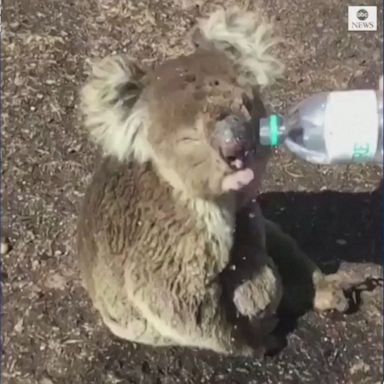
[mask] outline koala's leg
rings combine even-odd
[[[254,356],[265,353],[262,346],[258,349],[249,345],[236,325],[232,323],[228,318],[227,312],[223,304],[222,290],[219,282],[215,279],[208,284],[196,285],[199,276],[167,276],[167,269],[165,267],[160,280],[158,276],[146,276],[146,281],[151,281],[151,284],[143,284],[143,280],[138,282],[133,273],[126,271],[126,290],[128,299],[135,307],[140,314],[154,330],[166,340],[173,340],[170,344],[212,350],[219,353],[247,356]],[[174,287],[180,283],[174,281],[180,279],[183,283],[175,293]]]
[[[83,269],[85,287],[88,291],[95,307],[100,314],[104,324],[116,337],[133,342],[157,346],[172,345],[172,340],[165,338],[155,329],[146,320],[129,301],[125,293],[124,286],[124,275],[122,269],[113,264],[108,265],[105,259],[97,258],[98,262],[94,267],[91,274],[87,274],[87,270]]]
[[[278,226],[269,220],[265,220],[266,236],[266,245],[268,254],[272,257],[282,277],[284,292],[282,306],[291,312],[300,313],[311,308],[320,311],[335,309],[342,312],[346,311],[349,306],[347,298],[345,297],[343,288],[347,287],[346,281],[338,273],[330,275],[324,275],[314,261],[304,254],[293,239],[282,231]]]
[[[104,323],[113,334],[119,338],[133,342],[155,346],[170,346],[175,344],[173,340],[168,338],[164,338],[156,329],[152,327],[144,317],[142,317],[138,311],[128,303],[123,303],[123,311],[117,314],[114,310],[113,316],[108,309],[108,305],[104,305],[99,302],[98,308]]]

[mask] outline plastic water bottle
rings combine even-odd
[[[380,90],[360,90],[325,92],[313,95],[304,100],[289,111],[286,116],[272,115],[260,120],[259,144],[267,146],[276,146],[283,144],[292,152],[301,158],[309,162],[319,164],[366,163],[382,164],[383,158],[383,91],[381,78]]]

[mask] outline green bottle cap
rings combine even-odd
[[[272,114],[265,118],[260,119],[260,144],[266,146],[271,146],[273,147],[279,145],[280,133],[281,123],[282,121],[280,116],[276,114]]]
[[[276,146],[278,145],[279,137],[279,116],[275,114],[273,114],[269,116],[268,123],[269,127],[270,143],[271,146]]]

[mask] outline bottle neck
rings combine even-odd
[[[277,114],[272,114],[267,117],[260,119],[259,142],[262,146],[275,147],[283,143],[285,139],[286,135],[286,129],[283,122],[283,118]]]

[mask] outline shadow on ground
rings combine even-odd
[[[370,193],[349,193],[329,191],[319,192],[269,192],[261,196],[260,202],[265,216],[279,224],[285,232],[289,233],[309,255],[322,265],[325,270],[330,272],[338,267],[341,261],[352,262],[368,262],[380,264],[380,234],[381,192],[380,188]]]
[[[346,293],[350,303],[350,307],[347,314],[357,313],[362,304],[362,292],[371,292],[382,286],[382,278],[370,275],[369,271],[364,271],[364,263],[380,264],[380,228],[380,215],[382,207],[381,186],[371,193],[347,193],[331,191],[317,192],[272,192],[264,194],[261,199],[261,204],[266,217],[276,222],[297,241],[301,248],[312,258],[316,261],[325,273],[333,273],[343,267],[343,263],[355,263],[362,265],[353,274],[361,278],[360,283],[348,289]],[[298,316],[286,313],[280,313],[280,324],[277,331],[283,342],[282,348],[286,346],[286,338],[288,334],[294,331],[297,326]],[[280,351],[273,351],[274,355]]]

